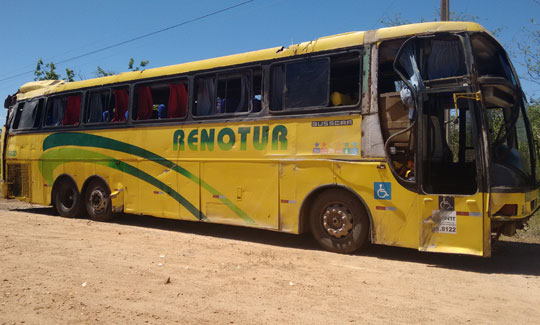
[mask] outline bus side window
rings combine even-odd
[[[260,112],[262,108],[262,73],[260,69],[257,69],[253,71],[252,81],[251,110],[253,112]]]
[[[357,105],[359,101],[361,64],[360,63],[360,52],[353,52],[348,54],[335,56],[331,56],[330,88],[330,101],[331,106],[342,106]]]
[[[289,63],[282,66],[273,66],[271,69],[271,81],[270,108],[274,111],[279,111],[283,109],[290,109],[323,107],[327,106],[329,101],[329,82],[330,70],[328,58],[322,58]]]
[[[247,113],[251,111],[257,112],[261,110],[261,106],[262,92],[261,88],[262,78],[262,73],[260,68],[255,68],[251,69],[244,69],[237,71],[221,73],[209,76],[196,77],[195,82],[195,96],[193,104],[193,116],[205,116],[227,114]]]
[[[79,123],[81,108],[81,101],[82,97],[80,93],[52,97],[48,100],[46,117],[45,122],[45,126],[63,126],[78,125]]]
[[[275,111],[308,108],[315,108],[358,105],[360,98],[360,91],[361,59],[360,51],[353,51],[349,53],[334,55],[327,57],[300,61],[271,66],[270,75],[270,110]]]
[[[218,82],[216,104],[216,113],[234,113],[247,112],[249,104],[248,97],[249,99],[249,92],[250,76],[245,73],[240,74],[226,74],[218,76]]]
[[[48,99],[47,106],[47,111],[45,123],[46,126],[57,126],[61,125],[61,121],[62,121],[66,105],[66,100],[65,96],[59,96],[55,97],[52,97]]]
[[[135,92],[135,101],[133,117],[136,120],[167,119],[168,118],[180,118],[185,117],[187,113],[188,99],[187,82],[183,82],[178,80],[163,82],[157,82],[149,84],[145,84],[137,86]]]
[[[12,128],[14,129],[25,130],[34,128],[38,128],[40,123],[41,115],[43,104],[44,99],[35,99],[35,100],[23,103],[20,103],[17,107],[15,118],[13,122]]]
[[[88,97],[88,104],[86,110],[86,116],[85,121],[88,123],[95,123],[108,122],[105,118],[105,113],[107,109],[107,103],[109,102],[110,92],[109,88],[104,90],[100,90],[94,91],[89,92]]]

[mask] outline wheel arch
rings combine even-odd
[[[310,208],[317,196],[326,191],[334,189],[344,190],[352,194],[356,198],[358,199],[363,206],[367,214],[370,223],[369,228],[370,237],[370,241],[373,242],[375,231],[373,225],[373,219],[372,214],[368,206],[363,198],[356,192],[349,187],[344,185],[334,184],[325,184],[327,185],[322,185],[314,189],[307,194],[302,203],[299,214],[299,233],[303,233],[309,230],[309,216]]]
[[[81,189],[81,196],[82,194],[83,196],[87,189],[89,184],[94,180],[96,179],[102,182],[106,187],[110,195],[111,191],[110,187],[108,183],[102,176],[96,174],[88,177],[85,181]]]

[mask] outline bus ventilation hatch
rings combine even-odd
[[[30,198],[29,181],[29,169],[27,164],[9,164],[7,170],[7,183],[8,197],[23,198]]]

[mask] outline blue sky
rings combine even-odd
[[[66,67],[73,69],[77,79],[94,78],[97,65],[107,70],[118,72],[127,71],[129,58],[150,60],[149,67],[156,67],[300,42],[347,31],[366,30],[382,27],[381,19],[399,16],[405,20],[416,22],[422,19],[432,20],[438,14],[439,0],[368,0],[335,0],[331,1],[287,0],[256,0],[247,4],[223,13],[175,28],[156,35],[59,65],[57,71],[63,74]],[[240,3],[245,0],[151,1],[73,1],[1,0],[0,5],[2,16],[0,22],[0,100],[17,90],[24,83],[33,80],[34,76],[30,73],[6,80],[1,80],[26,72],[33,71],[39,58],[47,62],[57,62],[170,26]],[[524,70],[519,63],[520,59],[516,41],[525,40],[522,29],[530,26],[530,19],[540,16],[540,4],[534,0],[450,0],[451,11],[478,17],[478,22],[491,30],[502,28],[497,38],[514,54],[513,60],[528,96],[540,97],[540,86],[524,80]],[[6,110],[0,108],[0,123],[4,123]]]

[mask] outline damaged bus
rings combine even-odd
[[[2,194],[7,197],[54,207],[64,217],[86,216],[95,220],[106,220],[119,212],[167,218],[239,225],[292,233],[311,232],[322,247],[333,252],[351,253],[370,243],[405,247],[426,251],[490,256],[493,244],[501,234],[510,236],[523,227],[539,207],[537,152],[527,115],[527,103],[514,69],[504,49],[492,35],[475,22],[433,22],[346,33],[294,45],[74,82],[44,81],[27,83],[5,102],[9,113],[2,135]]]

